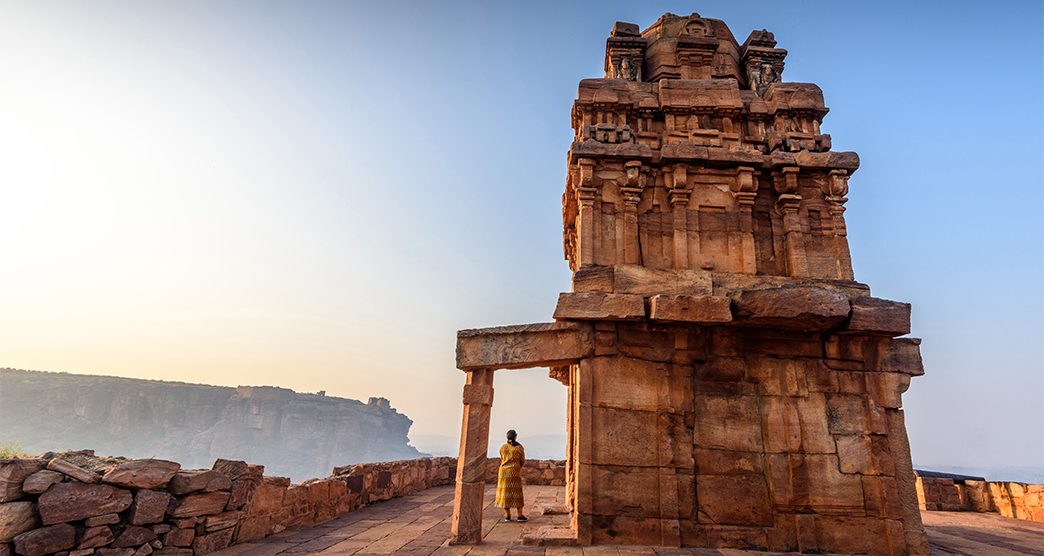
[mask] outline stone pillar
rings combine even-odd
[[[736,180],[731,188],[734,197],[737,201],[739,210],[739,226],[741,234],[742,273],[756,274],[756,259],[752,212],[755,201],[758,182],[753,167],[738,167]]]
[[[478,369],[467,373],[467,379],[463,392],[463,414],[460,447],[457,465],[454,506],[451,532],[451,544],[476,544],[481,542],[484,487],[486,476],[490,414],[493,397],[493,369]]]
[[[687,170],[684,164],[676,164],[672,173],[668,175],[669,201],[672,207],[673,228],[673,269],[689,269],[688,253],[687,207],[691,191],[687,188]]]
[[[808,276],[808,266],[805,248],[804,233],[800,222],[799,209],[802,198],[798,191],[798,185],[797,181],[799,168],[795,167],[787,167],[782,169],[782,175],[776,176],[775,185],[776,190],[780,194],[777,200],[777,209],[782,217],[784,232],[784,243],[786,251],[787,272],[788,276],[799,277]]]
[[[579,267],[594,265],[595,226],[594,219],[594,203],[596,191],[593,181],[593,161],[589,159],[580,159],[578,163],[580,183],[577,189],[580,222],[578,231],[579,241]]]
[[[637,207],[640,202],[643,189],[641,170],[641,164],[638,160],[625,163],[627,180],[625,186],[621,188],[623,200],[623,262],[627,264],[641,264],[639,244],[639,236]]]
[[[847,229],[843,214],[845,210],[844,203],[847,202],[848,184],[849,177],[847,170],[831,170],[824,188],[825,199],[827,200],[831,219],[832,234],[835,238],[834,243],[835,256],[837,261],[837,279],[854,280],[851,262],[851,257],[847,237]]]

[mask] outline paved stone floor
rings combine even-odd
[[[752,553],[736,550],[672,549],[629,546],[623,547],[537,547],[520,545],[521,534],[547,526],[567,526],[568,515],[542,515],[542,507],[560,505],[564,490],[560,487],[527,486],[524,491],[530,504],[527,510],[530,521],[525,524],[500,522],[501,511],[493,506],[493,489],[488,488],[484,521],[485,541],[479,546],[443,546],[449,537],[453,495],[453,487],[438,487],[409,496],[369,506],[313,528],[279,534],[257,542],[234,546],[218,553],[223,556],[266,556],[280,554],[369,555],[386,554],[422,555],[439,554],[478,556],[491,555],[628,555],[632,554],[661,555],[739,556]],[[996,514],[928,512],[923,514],[933,552],[941,556],[958,555],[989,555],[1044,554],[1044,524],[1006,519]]]

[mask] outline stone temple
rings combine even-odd
[[[855,152],[831,152],[831,138],[819,128],[828,111],[818,85],[783,80],[785,55],[770,31],[754,31],[740,44],[721,20],[667,14],[643,31],[633,24],[616,22],[607,41],[604,78],[582,79],[570,119],[574,131],[562,204],[564,252],[573,274],[572,291],[560,295],[552,323],[459,331],[456,364],[467,376],[453,525],[454,543],[479,543],[494,371],[546,366],[568,389],[567,495],[572,528],[546,536],[582,544],[633,544],[861,554],[927,554],[900,398],[913,377],[923,373],[917,338],[898,338],[910,332],[910,305],[872,297],[868,286],[854,281],[844,216],[849,180],[860,164]]]

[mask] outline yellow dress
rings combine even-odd
[[[521,472],[521,468],[525,458],[524,449],[520,443],[513,446],[509,443],[505,443],[500,449],[501,464],[499,468],[495,502],[497,508],[522,508],[524,503]]]

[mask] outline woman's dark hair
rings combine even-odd
[[[513,445],[517,444],[516,440],[517,436],[517,434],[515,430],[511,430],[507,431],[507,439],[509,443]]]

